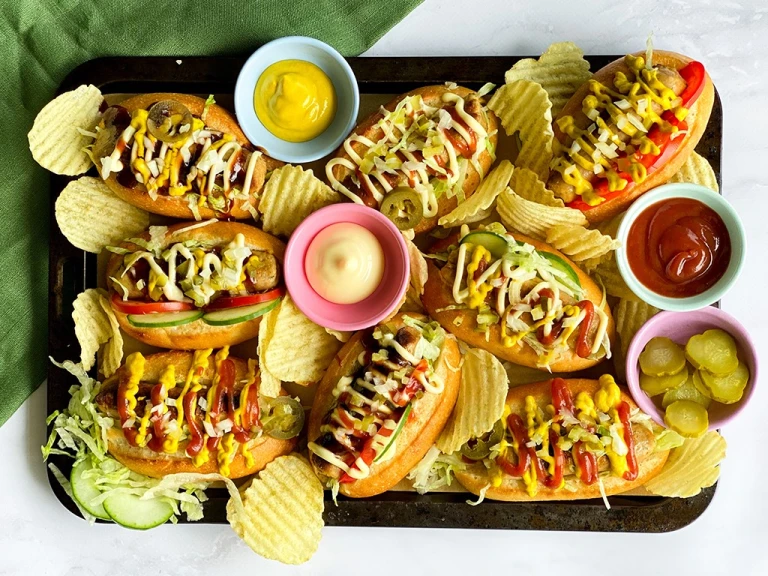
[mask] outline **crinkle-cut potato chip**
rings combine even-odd
[[[265,352],[274,333],[274,329],[278,313],[280,309],[280,304],[265,314],[259,326],[257,353],[259,361],[260,377],[259,392],[268,397],[274,398],[280,395],[282,382],[268,370],[265,359]]]
[[[419,248],[415,245],[411,239],[404,235],[409,258],[410,270],[410,279],[409,286],[414,289],[419,296],[424,293],[424,287],[428,278],[428,269],[426,259],[421,252]]]
[[[600,223],[595,226],[595,228],[605,235],[609,236],[616,239],[620,225],[623,220],[624,216],[626,215],[626,211],[624,211],[610,219],[606,221]]]
[[[93,163],[84,150],[92,141],[92,137],[79,131],[92,132],[100,118],[99,110],[103,97],[99,89],[92,85],[82,85],[76,89],[60,95],[46,105],[38,114],[28,135],[29,147],[33,157],[39,165],[56,174],[71,176],[76,176],[87,172]]]
[[[659,496],[687,498],[699,494],[703,488],[708,488],[716,482],[720,473],[720,465],[726,455],[727,442],[718,432],[710,431],[697,438],[686,439],[683,445],[672,450],[666,463],[659,474],[650,480],[645,486],[648,491]]]
[[[529,201],[548,206],[561,208],[565,206],[562,199],[556,197],[552,191],[547,189],[545,185],[533,171],[525,168],[517,168],[512,175],[508,187],[524,199]]]
[[[426,313],[426,311],[421,300],[420,295],[416,291],[414,287],[410,286],[406,291],[405,298],[398,311],[398,313],[403,312],[422,313]]]
[[[590,65],[583,57],[583,51],[570,41],[551,44],[538,60],[530,58],[518,61],[505,75],[505,80],[507,84],[520,80],[528,80],[540,84],[547,93],[552,104],[552,115],[556,117],[578,88],[591,78]]]
[[[620,338],[622,354],[625,356],[630,342],[639,328],[660,310],[643,301],[635,300],[620,299],[616,306],[613,309],[613,314],[615,319],[617,332]]]
[[[507,160],[503,160],[486,176],[472,196],[460,204],[448,214],[440,218],[438,224],[442,226],[456,226],[466,222],[471,218],[486,211],[491,208],[498,195],[505,189],[513,174],[513,165]]]
[[[266,558],[288,564],[298,565],[308,561],[316,551],[322,536],[324,501],[323,487],[308,462],[298,454],[290,454],[276,459],[265,467],[242,494],[242,508],[231,498],[227,505],[227,519],[235,532],[256,553]]]
[[[512,189],[507,188],[497,200],[497,210],[504,225],[509,229],[543,241],[553,227],[559,225],[574,226],[578,228],[588,223],[582,211],[569,208],[548,206],[529,201],[516,194]]]
[[[266,232],[277,235],[289,236],[301,222],[313,212],[326,206],[341,201],[340,195],[314,176],[312,170],[304,170],[299,166],[286,165],[273,171],[263,190],[258,209],[263,218],[263,228]]]
[[[472,349],[464,356],[461,371],[461,380],[457,402],[451,415],[436,444],[442,453],[450,454],[460,449],[468,440],[479,437],[492,429],[494,425],[502,416],[508,389],[508,378],[505,368],[497,358],[485,350]]]
[[[71,182],[63,189],[55,203],[55,215],[57,223],[65,237],[76,247],[89,252],[98,253],[106,246],[119,244],[123,239],[137,235],[146,230],[150,223],[149,214],[145,211],[130,204],[117,197],[100,178],[86,176]]]
[[[539,382],[548,381],[556,377],[568,378],[570,376],[565,373],[554,373],[538,369],[520,365],[505,361],[503,365],[508,377],[509,388],[513,388],[521,385]]]
[[[718,193],[719,187],[716,175],[709,161],[694,151],[689,157],[677,173],[670,178],[669,183],[691,183],[707,187]]]
[[[264,351],[264,364],[269,372],[284,382],[293,382],[306,385],[320,380],[341,346],[340,342],[323,328],[309,320],[293,303],[290,296],[286,296],[281,304],[272,333]]]
[[[75,334],[81,348],[81,363],[86,372],[92,368],[99,348],[109,340],[113,333],[109,318],[102,307],[101,302],[103,291],[96,289],[88,289],[78,295],[74,301],[72,315],[75,325]]]
[[[325,328],[326,332],[336,338],[339,342],[346,343],[350,339],[354,332],[345,331],[341,331],[333,330],[329,328]]]
[[[610,237],[602,234],[597,230],[589,230],[580,225],[568,224],[555,224],[547,232],[545,241],[553,247],[562,252],[577,262],[601,256],[617,248],[617,242]]]
[[[123,356],[123,339],[120,330],[118,321],[107,297],[102,294],[99,299],[100,305],[110,324],[111,330],[110,338],[106,343],[103,350],[101,368],[103,375],[108,378],[114,374],[121,365]]]
[[[489,102],[488,106],[498,117],[508,137],[518,132],[522,145],[514,166],[532,170],[542,181],[546,181],[549,171],[549,164],[552,158],[553,135],[551,105],[546,92],[539,84],[526,80],[519,80],[499,88]]]
[[[614,253],[609,253],[604,260],[602,256],[596,260],[602,260],[593,267],[589,261],[585,261],[583,264],[588,273],[601,283],[608,295],[631,301],[639,302],[640,300],[632,291],[625,282],[618,269],[615,258]]]

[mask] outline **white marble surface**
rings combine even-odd
[[[308,565],[291,569],[259,558],[241,544],[227,526],[165,526],[143,535],[111,526],[90,527],[60,506],[48,487],[38,447],[44,442],[45,392],[41,387],[0,431],[0,486],[0,574],[112,575],[155,574],[191,575],[195,574],[342,573],[385,574],[458,574],[479,573],[559,574],[609,571],[613,574],[768,574],[767,528],[768,500],[763,492],[768,474],[765,446],[764,408],[768,400],[768,386],[761,385],[743,416],[723,432],[730,443],[719,488],[709,510],[691,526],[672,534],[652,535],[444,530],[326,528],[320,550]],[[574,40],[589,53],[622,53],[643,48],[647,33],[654,31],[656,46],[681,51],[704,61],[720,92],[725,110],[723,169],[724,193],[736,206],[747,226],[750,248],[746,270],[723,305],[746,325],[764,351],[768,346],[768,308],[761,299],[768,276],[761,248],[767,245],[768,188],[764,179],[768,150],[768,61],[768,4],[765,0],[729,1],[645,0],[641,2],[528,0],[444,1],[427,0],[369,51],[368,55],[496,55],[540,53],[551,41]]]

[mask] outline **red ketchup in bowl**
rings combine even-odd
[[[725,273],[729,265],[731,254],[730,236],[722,219],[716,212],[698,200],[687,198],[671,198],[653,204],[644,210],[633,222],[628,235],[626,251],[629,264],[633,273],[639,281],[649,289],[663,296],[681,298],[693,296],[702,293],[714,285]]]

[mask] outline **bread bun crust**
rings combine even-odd
[[[692,153],[706,130],[715,99],[714,83],[706,73],[704,90],[691,107],[685,121],[688,125],[688,132],[679,146],[662,168],[652,173],[640,184],[628,184],[622,194],[583,212],[590,223],[597,223],[607,220],[628,209],[634,200],[646,192],[669,181],[672,176],[677,173]],[[679,70],[694,60],[679,53],[667,51],[653,50],[653,64]],[[575,117],[582,114],[582,101],[589,93],[589,86],[586,82],[576,92],[561,111],[557,118],[569,115]],[[626,68],[623,57],[594,73],[593,79],[603,83],[611,84],[615,73]],[[565,134],[558,128],[556,120],[553,124],[555,136],[560,142],[565,142]],[[645,52],[637,52],[633,55],[645,57]]]
[[[439,395],[427,393],[414,403],[408,420],[397,438],[395,455],[386,461],[372,464],[370,476],[347,484],[340,484],[340,493],[350,497],[359,498],[373,496],[389,490],[405,477],[408,473],[423,457],[436,440],[445,425],[457,399],[460,380],[460,368],[461,356],[455,339],[447,335],[441,354],[434,366],[435,376],[444,380],[444,391]],[[322,421],[334,402],[332,392],[339,378],[349,374],[359,354],[364,351],[362,332],[358,332],[346,343],[333,360],[325,376],[318,386],[309,419],[308,440],[313,442],[319,438]],[[399,327],[403,326],[402,317],[406,315],[417,319],[426,320],[425,316],[413,313],[399,314],[389,321]]]
[[[465,309],[457,310],[448,310],[444,308],[455,304],[452,292],[453,277],[446,279],[441,270],[429,259],[428,264],[428,279],[425,285],[422,301],[430,316],[436,320],[447,330],[463,341],[472,346],[484,349],[501,359],[525,366],[537,368],[538,354],[525,342],[513,347],[505,347],[502,342],[500,325],[493,325],[490,329],[490,339],[486,342],[485,333],[476,331],[476,312]],[[516,240],[533,245],[537,251],[545,251],[557,255],[570,265],[578,276],[586,298],[598,307],[602,299],[602,291],[596,283],[564,254],[541,241],[518,234],[513,234]],[[550,365],[551,370],[557,372],[571,372],[591,367],[601,362],[604,358],[592,359],[579,357],[572,348],[568,354],[564,354]],[[615,340],[615,326],[610,309],[606,306],[604,311],[608,316],[607,333],[613,347]],[[458,327],[453,321],[457,318],[463,318],[461,323]],[[592,335],[598,326],[593,322]]]
[[[443,105],[442,100],[443,94],[451,92],[465,99],[477,92],[461,86],[449,89],[444,85],[431,85],[418,88],[397,97],[383,107],[387,110],[392,112],[402,100],[411,96],[420,95],[425,103],[430,106],[439,107]],[[482,169],[482,175],[470,164],[467,171],[463,186],[464,195],[467,199],[478,187],[484,175],[487,175],[493,162],[493,158],[486,149],[477,159]],[[434,229],[437,225],[439,218],[447,214],[457,207],[457,197],[448,198],[444,196],[438,199],[438,214],[431,218],[424,218],[414,229],[416,234]],[[382,118],[381,113],[377,111],[371,114],[354,129],[353,134],[361,135],[375,142],[383,136],[383,131],[375,127],[376,123]],[[498,121],[494,113],[488,110],[487,114],[488,122],[481,122],[489,133],[498,131]],[[346,167],[336,165],[333,169],[334,176],[341,182],[351,173]],[[337,157],[352,160],[342,145],[337,152]],[[351,145],[358,154],[365,147],[360,143],[356,142]],[[498,132],[489,138],[491,143],[495,149],[498,139]]]
[[[184,197],[161,194],[154,200],[148,194],[145,186],[139,183],[130,188],[122,185],[118,182],[117,173],[111,173],[105,182],[110,189],[120,198],[133,205],[155,214],[184,219],[193,219],[194,215]],[[228,215],[237,220],[249,219],[253,217],[250,211],[244,207],[249,204],[255,208],[258,204],[259,198],[258,194],[264,185],[267,173],[284,164],[268,156],[263,151],[255,166],[248,201],[236,200],[232,209]],[[176,93],[151,93],[134,96],[118,104],[123,107],[130,113],[138,109],[146,109],[156,102],[163,100],[174,100],[185,106],[193,116],[200,117],[205,107],[205,100],[196,96]],[[206,113],[205,124],[215,130],[231,133],[241,146],[251,145],[233,115],[217,104],[211,104]],[[200,218],[204,220],[223,216],[223,214],[203,205],[199,210]]]
[[[118,461],[135,472],[155,478],[161,478],[169,474],[182,473],[219,473],[215,457],[211,457],[208,462],[199,467],[195,467],[191,459],[185,453],[187,441],[181,442],[176,453],[168,454],[155,452],[146,447],[137,447],[129,444],[120,428],[118,420],[116,425],[107,431],[108,450]],[[230,477],[234,479],[253,474],[261,470],[270,462],[279,456],[290,453],[295,447],[297,439],[280,440],[264,435],[256,441],[250,451],[254,461],[249,466],[244,455],[238,450],[230,465]],[[174,366],[177,386],[182,386],[193,361],[193,352],[169,351],[146,356],[142,380],[153,382],[158,381],[164,370],[170,365]],[[241,358],[230,356],[235,366],[235,381],[245,379],[247,375],[247,362]],[[201,384],[208,386],[212,381],[215,371],[214,356],[210,355],[208,365],[200,379]],[[125,365],[119,369],[109,386],[117,386],[117,382],[122,378],[127,378]]]
[[[144,328],[133,326],[127,319],[128,314],[119,311],[113,306],[113,311],[122,330],[137,340],[156,347],[183,350],[217,348],[228,345],[234,345],[257,336],[261,316],[248,321],[226,326],[214,326],[207,324],[201,319],[179,326],[163,328]],[[213,244],[227,244],[239,233],[244,234],[246,247],[272,253],[282,266],[285,249],[285,245],[278,239],[250,225],[234,222],[216,222],[187,230],[196,223],[184,222],[169,227],[163,246],[194,239]],[[108,262],[106,275],[108,279],[115,276],[122,263],[123,256],[115,253]],[[142,248],[132,243],[124,242],[120,246],[132,251]],[[139,237],[149,241],[148,230]],[[116,290],[110,281],[110,297]]]
[[[534,497],[529,497],[522,479],[503,474],[501,486],[490,486],[485,493],[485,497],[492,500],[515,501],[572,500],[595,498],[601,497],[599,484],[586,485],[574,476],[566,476],[566,481],[569,489],[552,489],[539,483],[537,493]],[[633,425],[632,430],[635,441],[635,452],[638,463],[638,477],[631,482],[613,475],[602,478],[606,496],[622,493],[645,484],[660,472],[668,458],[669,451],[654,451],[655,440],[652,432],[642,425]],[[551,403],[550,380],[511,388],[507,397],[507,404],[515,414],[524,414],[525,397],[529,395],[533,396],[541,408]],[[477,495],[490,483],[485,467],[480,463],[471,465],[465,470],[456,472],[456,478],[463,487]],[[583,391],[593,395],[600,387],[597,380],[583,379],[570,379],[566,381],[573,397]],[[628,403],[632,410],[637,407],[630,396],[622,389],[621,400]]]

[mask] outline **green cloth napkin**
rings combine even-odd
[[[27,134],[38,111],[51,99],[57,86],[71,70],[86,60],[109,55],[202,55],[247,54],[266,41],[286,35],[307,35],[326,41],[345,55],[361,54],[422,1],[419,0],[309,0],[294,2],[287,0],[124,0],[117,2],[98,0],[15,0],[2,3],[0,25],[0,105],[3,137],[0,158],[0,426],[44,379],[47,360],[47,319],[49,174],[35,164],[28,150]]]

